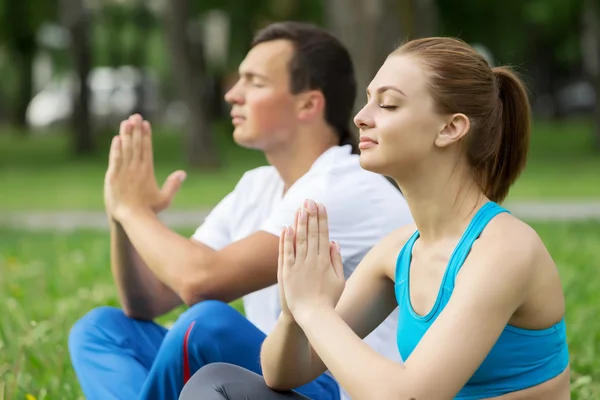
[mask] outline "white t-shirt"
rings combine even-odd
[[[293,184],[282,197],[284,184],[275,168],[271,166],[260,167],[245,173],[234,189],[214,208],[194,234],[193,238],[216,250],[242,239],[261,229],[278,237],[284,225],[293,225],[296,210],[309,198],[326,205],[328,214],[330,239],[339,241],[346,279],[350,275],[368,251],[388,233],[412,221],[408,205],[399,191],[382,176],[364,170],[359,163],[359,156],[351,153],[351,147],[347,145],[330,148],[315,161],[308,172]],[[243,299],[246,317],[267,335],[274,327],[281,312],[277,284],[247,295]],[[397,309],[364,340],[379,353],[395,361],[401,361],[396,343]],[[342,389],[342,399],[349,399],[348,395]]]

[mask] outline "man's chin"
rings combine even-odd
[[[249,134],[239,127],[234,130],[233,135],[234,142],[239,146],[244,148],[256,150],[264,150],[257,139],[254,136]]]

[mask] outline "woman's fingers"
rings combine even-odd
[[[286,228],[283,228],[280,234],[279,241],[279,246],[278,267],[278,272],[280,272],[283,265],[284,259],[284,244]]]
[[[295,261],[294,246],[294,229],[288,226],[285,230],[284,240],[283,247],[283,268],[285,268],[293,265]]]
[[[302,259],[306,258],[307,254],[307,213],[305,208],[301,207],[297,213],[297,219],[295,235],[295,253],[297,259]]]
[[[319,241],[318,248],[319,254],[324,255],[329,255],[329,237],[328,222],[328,218],[325,206],[322,204],[317,204],[318,214],[318,225]]]
[[[316,256],[319,252],[319,231],[318,214],[317,205],[312,199],[307,201],[308,216],[307,237],[307,256],[312,255]]]
[[[346,280],[344,275],[342,258],[341,256],[339,243],[334,242],[330,242],[328,246],[328,250],[330,254],[331,262],[334,271],[339,278]]]

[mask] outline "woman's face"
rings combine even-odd
[[[415,57],[403,55],[391,55],[384,63],[370,84],[367,90],[367,103],[357,114],[354,121],[360,132],[360,161],[363,168],[380,174],[396,177],[420,168],[434,152],[436,147],[436,139],[446,124],[446,118],[435,111],[433,101],[428,88],[427,78],[424,68]]]

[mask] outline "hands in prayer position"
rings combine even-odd
[[[295,228],[291,227],[284,228],[280,236],[279,253],[278,279],[282,312],[284,317],[292,318],[296,321],[310,317],[312,311],[319,309],[334,309],[345,287],[345,281],[339,244],[330,241],[329,236],[327,213],[324,204],[318,204],[311,200],[307,200],[301,208],[297,210]]]
[[[175,171],[167,179],[162,188],[158,187],[154,173],[151,127],[149,121],[143,121],[139,115],[134,115],[121,123],[119,135],[114,137],[111,144],[109,159],[109,165],[105,176],[104,193],[105,204],[108,214],[113,218],[118,221],[130,212],[142,209],[158,213],[169,206],[186,175],[184,171]]]

